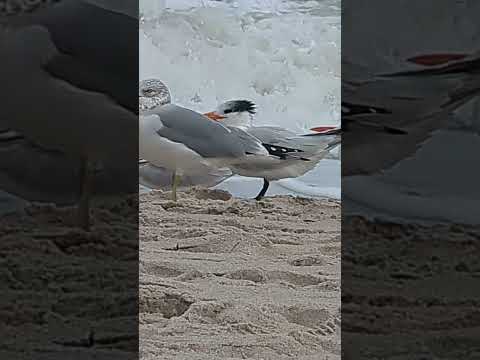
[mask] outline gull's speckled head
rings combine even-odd
[[[153,109],[158,106],[162,106],[171,103],[171,97],[170,92],[167,86],[161,81],[157,79],[145,79],[140,82],[139,89],[139,108],[140,112]]]

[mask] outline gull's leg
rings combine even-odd
[[[177,202],[177,188],[180,183],[181,179],[181,176],[176,173],[176,171],[173,171],[172,178],[172,201]]]
[[[87,158],[83,158],[81,162],[81,169],[80,174],[81,180],[80,199],[78,205],[78,218],[79,226],[86,231],[89,231],[90,227],[89,217],[90,207],[90,199],[92,184],[92,170],[90,167],[90,163]]]
[[[176,173],[175,169],[172,173],[172,181],[171,179],[172,187],[172,201],[176,202],[177,201],[176,190]]]
[[[258,195],[255,198],[255,200],[259,201],[260,200],[263,198],[267,191],[269,186],[269,181],[266,179],[264,179],[264,183],[262,188]]]

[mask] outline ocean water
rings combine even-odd
[[[315,126],[340,124],[340,56],[341,40],[340,0],[300,1],[272,0],[214,1],[140,0],[140,79],[156,77],[165,82],[171,91],[174,103],[202,112],[214,110],[219,103],[231,99],[249,99],[257,104],[255,124],[281,126],[301,134]],[[287,193],[314,196],[340,198],[340,163],[338,149],[333,152],[333,159],[325,159],[311,172],[297,179],[287,179],[274,183],[268,195]],[[258,193],[262,180],[234,177],[219,186],[230,191],[237,196],[251,196]]]

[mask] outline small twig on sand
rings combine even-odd
[[[181,246],[177,243],[175,247],[169,248],[163,248],[162,250],[170,251],[174,251],[190,249],[196,248],[203,245],[199,244],[200,245],[193,245]]]
[[[140,285],[143,286],[156,286],[170,288],[175,288],[177,287],[161,283],[151,282],[141,282]]]
[[[71,234],[71,231],[69,230],[63,231],[57,231],[41,232],[33,233],[32,236],[33,238],[42,239],[46,238],[47,239],[49,238],[64,237]]]
[[[240,241],[238,241],[232,248],[230,251],[231,252],[233,252],[240,243]]]
[[[75,340],[63,340],[65,341],[59,340],[54,340],[53,342],[58,345],[66,346],[71,347],[85,347],[89,348],[93,346],[94,346],[95,341],[94,336],[94,330],[90,329],[89,333],[87,337],[87,338]]]
[[[218,262],[222,262],[226,260],[222,259],[218,259],[202,258],[196,257],[194,258],[187,258],[185,259],[192,260],[205,261]]]

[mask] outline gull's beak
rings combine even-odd
[[[445,64],[454,61],[463,59],[468,56],[467,54],[455,53],[442,53],[438,54],[429,54],[417,56],[407,59],[407,61],[418,65],[429,66],[435,66]]]
[[[206,113],[203,115],[206,116],[211,119],[215,121],[218,121],[222,119],[223,119],[227,118],[223,116],[218,114],[214,111]]]

